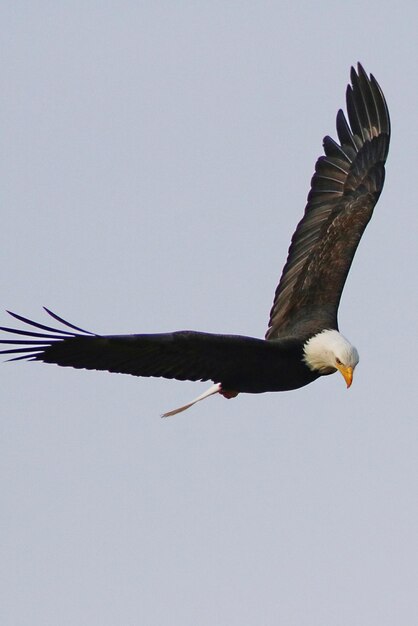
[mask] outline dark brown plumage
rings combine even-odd
[[[304,215],[293,235],[288,257],[275,295],[266,338],[271,339],[293,334],[315,333],[324,328],[337,328],[337,311],[342,291],[358,244],[382,190],[385,174],[384,166],[389,148],[390,130],[389,114],[383,94],[373,75],[369,79],[359,63],[358,76],[352,67],[351,74],[352,86],[348,85],[346,94],[349,125],[341,109],[337,115],[337,131],[340,145],[327,135],[323,140],[325,155],[317,160]]]
[[[14,359],[36,360],[79,368],[105,370],[141,376],[159,376],[181,380],[212,380],[218,384],[202,397],[218,392],[228,397],[236,392],[256,393],[294,389],[310,383],[319,376],[340,370],[349,387],[358,358],[357,351],[338,333],[337,312],[342,290],[358,244],[381,192],[385,176],[384,166],[389,147],[390,127],[389,115],[383,93],[373,76],[368,77],[359,63],[357,72],[351,68],[351,83],[346,90],[348,123],[341,109],[337,115],[337,133],[340,144],[327,136],[324,140],[324,154],[317,161],[304,214],[292,238],[288,256],[275,296],[265,340],[247,337],[183,331],[162,334],[99,336],[72,325],[48,310],[50,315],[66,327],[61,331],[12,313],[15,318],[44,332],[2,327],[3,331],[25,337],[0,341],[17,347],[4,349],[1,353],[14,355]]]

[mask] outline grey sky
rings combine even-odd
[[[22,363],[1,365],[1,462],[2,591],[0,622],[8,626],[83,625],[212,626],[388,626],[418,623],[418,453],[416,360],[418,165],[417,6],[415,2],[261,2],[68,2],[3,2],[0,9],[2,204],[0,251],[1,306],[42,321],[44,304],[79,326],[101,333],[155,332],[184,329],[264,335],[271,303],[293,230],[301,216],[323,135],[335,135],[335,114],[344,104],[350,66],[359,61],[376,76],[387,98],[394,128],[385,188],[354,261],[340,309],[340,329],[357,346],[361,359],[350,391],[337,374],[296,392],[209,399],[176,418],[160,421],[159,414],[198,395],[205,385],[128,377]]]

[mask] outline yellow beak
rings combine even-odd
[[[351,386],[353,378],[353,369],[351,366],[337,365],[338,370],[340,371],[345,380],[348,389]]]

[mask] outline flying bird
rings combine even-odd
[[[26,330],[4,327],[0,330],[17,335],[11,339],[2,339],[0,343],[9,345],[0,353],[14,355],[10,360],[41,361],[80,369],[101,370],[138,376],[197,381],[211,380],[215,384],[195,399],[179,408],[163,414],[167,416],[181,412],[204,398],[218,393],[229,399],[241,393],[258,393],[291,390],[305,386],[320,377],[339,371],[349,388],[359,357],[356,349],[338,330],[337,313],[341,295],[355,252],[382,190],[390,136],[390,118],[383,93],[373,75],[368,76],[359,63],[357,71],[351,67],[351,81],[346,90],[347,119],[342,110],[338,111],[336,121],[338,142],[327,136],[323,140],[324,154],[317,159],[304,214],[293,235],[284,268],[275,294],[265,339],[236,335],[212,334],[187,330],[160,334],[98,335],[74,326],[46,308],[47,313],[64,327],[59,329],[36,322],[11,312],[12,316],[27,325]]]

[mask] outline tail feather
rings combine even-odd
[[[163,414],[161,417],[169,417],[185,411],[196,403],[204,399],[221,391],[221,384],[217,383],[211,387],[202,394],[187,404]]]

